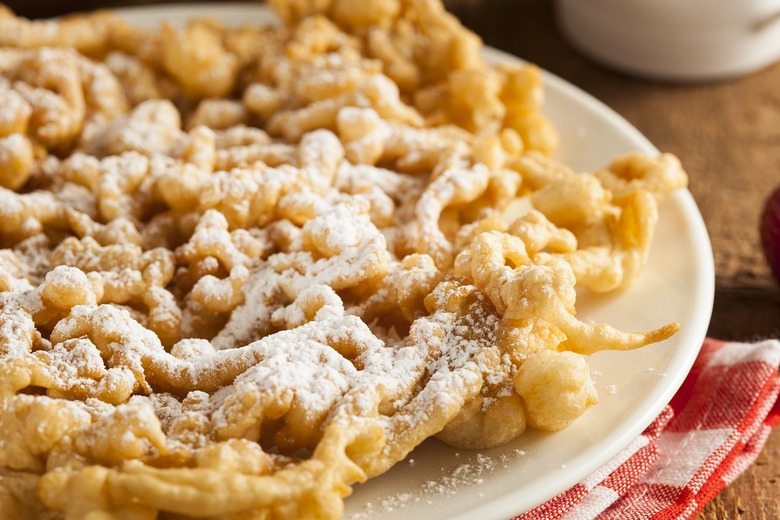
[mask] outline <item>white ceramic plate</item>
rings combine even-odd
[[[637,437],[672,398],[694,361],[709,324],[714,291],[713,258],[708,236],[700,214],[688,190],[679,191],[662,204],[660,221],[647,269],[635,285],[625,292],[602,297],[581,293],[577,305],[580,318],[606,322],[625,330],[648,330],[675,320],[681,322],[682,330],[667,342],[626,353],[605,352],[592,356],[590,363],[601,401],[568,429],[554,434],[529,431],[507,446],[479,453],[455,450],[434,440],[427,441],[389,472],[358,487],[346,503],[346,517],[376,519],[454,519],[503,520],[540,504],[587,477]],[[620,116],[581,90],[550,74],[546,74],[546,112],[560,130],[562,145],[558,158],[579,171],[604,166],[614,155],[633,150],[656,153],[654,146]],[[163,18],[175,25],[195,16],[214,16],[230,24],[269,23],[274,17],[265,7],[243,4],[161,6],[125,9],[118,11],[133,24],[156,27]],[[487,48],[484,54],[492,62],[517,62],[518,58]]]

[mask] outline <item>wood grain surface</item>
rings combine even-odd
[[[708,228],[715,255],[716,285],[715,305],[708,335],[727,340],[752,340],[780,336],[780,288],[771,275],[762,254],[758,233],[758,221],[765,198],[780,181],[780,64],[743,78],[715,83],[677,85],[630,77],[602,67],[586,59],[564,41],[557,30],[552,3],[547,0],[448,0],[448,6],[488,44],[534,62],[590,93],[618,112],[643,133],[661,150],[675,153],[682,161],[690,175],[690,190],[698,204]],[[780,519],[780,430],[772,434],[758,461],[703,510],[697,519]],[[54,16],[75,10],[154,2],[124,2],[25,0],[7,4],[18,13],[31,17]]]

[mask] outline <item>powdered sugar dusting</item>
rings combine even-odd
[[[387,496],[376,502],[368,502],[359,510],[346,517],[351,520],[368,520],[376,516],[391,513],[403,514],[404,508],[425,505],[434,505],[450,497],[454,497],[465,493],[473,494],[477,500],[489,493],[489,489],[482,489],[487,478],[520,463],[525,453],[517,449],[496,456],[480,453],[469,453],[464,457],[462,452],[455,453],[457,459],[466,460],[451,468],[440,468],[439,476],[421,483],[415,492],[400,492]],[[413,465],[413,459],[408,459],[409,464]]]

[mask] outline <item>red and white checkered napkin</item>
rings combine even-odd
[[[774,340],[751,344],[730,343],[707,339],[689,375],[672,401],[649,427],[623,451],[584,481],[514,520],[647,519],[663,520],[692,518],[722,489],[729,484],[755,460],[772,429],[780,420],[778,367],[780,363],[780,342]]]

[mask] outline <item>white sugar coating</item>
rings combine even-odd
[[[4,137],[0,137],[0,164],[3,164],[7,162],[16,155],[17,151],[27,146],[29,142],[26,136],[20,133],[15,133]]]
[[[282,307],[281,298],[282,294],[280,288],[273,283],[274,273],[261,265],[250,273],[243,289],[245,297],[244,304],[233,311],[227,323],[211,342],[217,350],[232,349],[249,343],[267,334],[272,326],[271,319],[273,312]]]
[[[415,491],[402,491],[382,498],[378,503],[368,502],[359,510],[347,516],[348,520],[368,520],[377,515],[394,512],[401,514],[406,507],[419,503],[433,505],[449,498],[471,492],[475,489],[480,489],[486,482],[488,478],[495,478],[495,474],[518,463],[517,459],[519,450],[515,450],[515,457],[506,455],[494,456],[479,453],[470,454],[467,461],[450,469],[441,468],[441,475],[434,479],[425,481]],[[477,492],[478,497],[483,497],[485,493]]]
[[[23,53],[23,59],[36,64],[41,68],[46,68],[46,78],[54,84],[62,92],[69,96],[74,94],[67,90],[73,86],[72,81],[80,82],[74,66],[82,57],[72,49],[49,47],[33,50],[29,50]],[[26,69],[21,72],[22,80],[36,86],[45,86],[40,84],[34,69]]]
[[[89,286],[89,280],[84,272],[77,268],[63,265],[56,267],[47,273],[45,279],[47,283],[65,289],[72,289]]]
[[[0,345],[0,353],[5,357],[11,358],[24,356],[29,350],[29,346],[27,342],[32,336],[35,325],[30,314],[23,312],[19,312],[21,307],[18,302],[5,298],[9,293],[0,293],[0,318],[0,334],[5,339]]]
[[[216,131],[216,148],[220,150],[228,148],[245,146],[250,145],[267,145],[271,144],[271,138],[266,132],[259,128],[242,125],[237,125],[226,129]],[[295,148],[290,146],[291,151]],[[251,85],[248,90],[252,88]],[[282,143],[275,143],[280,145]]]
[[[340,137],[347,142],[349,147],[355,151],[364,148],[382,147],[385,142],[389,139],[391,130],[388,124],[380,118],[379,114],[374,109],[348,106],[341,109],[337,116],[337,125]],[[367,160],[367,156],[361,156],[362,160]]]
[[[399,202],[412,198],[417,199],[424,186],[424,179],[416,177],[400,174],[391,170],[363,164],[353,164],[345,161],[341,163],[336,181],[336,187],[361,186],[375,186]]]
[[[19,94],[5,85],[0,84],[0,103],[2,103],[3,110],[0,110],[0,129],[22,121],[26,122],[32,113],[32,108],[28,102]]]
[[[269,392],[275,395],[283,389],[288,388],[295,392],[296,402],[306,410],[305,415],[316,417],[326,412],[334,406],[334,402],[350,388],[383,386],[392,392],[398,392],[400,387],[408,387],[419,375],[421,357],[408,347],[397,350],[386,349],[356,317],[345,317],[345,322],[338,326],[333,322],[314,323],[298,329],[296,333],[281,332],[255,343],[253,349],[261,348],[266,352],[261,363],[238,377],[232,388],[214,395],[214,401],[219,403],[225,393],[232,394],[237,391],[258,393]],[[356,358],[354,364],[365,367],[360,371],[329,347],[324,349],[305,340],[304,329],[312,332],[317,329],[330,330],[329,335],[338,342],[349,339],[349,343],[362,346],[363,353]],[[214,416],[218,423],[221,417],[231,416],[231,406],[226,405],[227,411],[222,408]],[[370,403],[360,404],[359,399],[355,403],[359,408],[370,407]],[[230,403],[226,395],[225,400]]]
[[[69,350],[61,349],[50,352],[49,358],[51,370],[50,375],[60,378],[60,385],[66,385],[73,384],[81,378],[92,378],[96,379],[106,375],[107,370],[99,353],[87,339],[78,340]]]
[[[203,268],[209,271],[216,271],[219,267],[219,260],[213,256],[208,256],[201,260],[201,264]]]
[[[72,210],[87,214],[95,214],[94,194],[87,188],[77,184],[68,182],[63,185],[56,195],[56,199],[60,207],[66,207]]]
[[[122,86],[107,65],[89,60],[79,56],[77,62],[84,86],[85,101],[89,105],[93,115],[98,114],[115,117],[120,115],[127,108],[122,102]]]
[[[49,260],[49,255],[51,252],[51,244],[49,238],[43,235],[36,235],[19,242],[13,249],[11,254],[16,258],[20,267],[19,273],[35,285],[40,284],[51,267]],[[2,210],[0,210],[0,218],[2,218]],[[2,199],[2,193],[0,193],[0,199]],[[3,204],[0,200],[0,208]]]
[[[100,175],[98,189],[104,199],[118,198],[135,190],[149,169],[149,161],[147,157],[140,153],[131,150],[120,155],[108,157],[100,161]]]
[[[117,123],[111,137],[115,140],[118,152],[132,150],[151,156],[156,153],[167,153],[181,137],[181,116],[175,106],[169,100],[148,100],[135,107],[126,119]]]
[[[279,396],[291,392],[294,397],[294,406],[302,415],[303,424],[322,419],[348,389],[356,371],[355,367],[335,351],[327,347],[320,348],[301,334],[280,334],[268,338],[278,337],[278,341],[266,341],[256,347],[260,351],[262,362],[241,374],[231,386],[214,394],[212,399],[217,408],[213,416],[214,426],[235,431],[237,424],[250,418],[254,414],[262,414],[265,406],[245,408],[245,396],[257,396],[258,404],[263,404],[267,400],[275,402]]]
[[[200,102],[192,117],[201,124],[207,127],[212,127],[217,128],[221,121],[242,122],[246,119],[246,112],[245,108],[241,102],[235,100],[225,99],[207,99]]]
[[[311,167],[323,172],[333,171],[337,168],[344,156],[342,144],[336,135],[332,132],[328,130],[315,130],[304,135],[301,140],[299,147],[299,168]]]
[[[336,255],[351,247],[357,247],[365,238],[370,222],[367,215],[363,214],[354,219],[354,211],[344,205],[340,205],[325,213],[320,217],[311,220],[303,226],[304,233],[312,236],[317,237],[319,246],[323,254],[330,256]]]
[[[253,83],[244,91],[244,100],[251,106],[267,106],[276,102],[280,96],[279,92],[264,84],[260,83]]]

